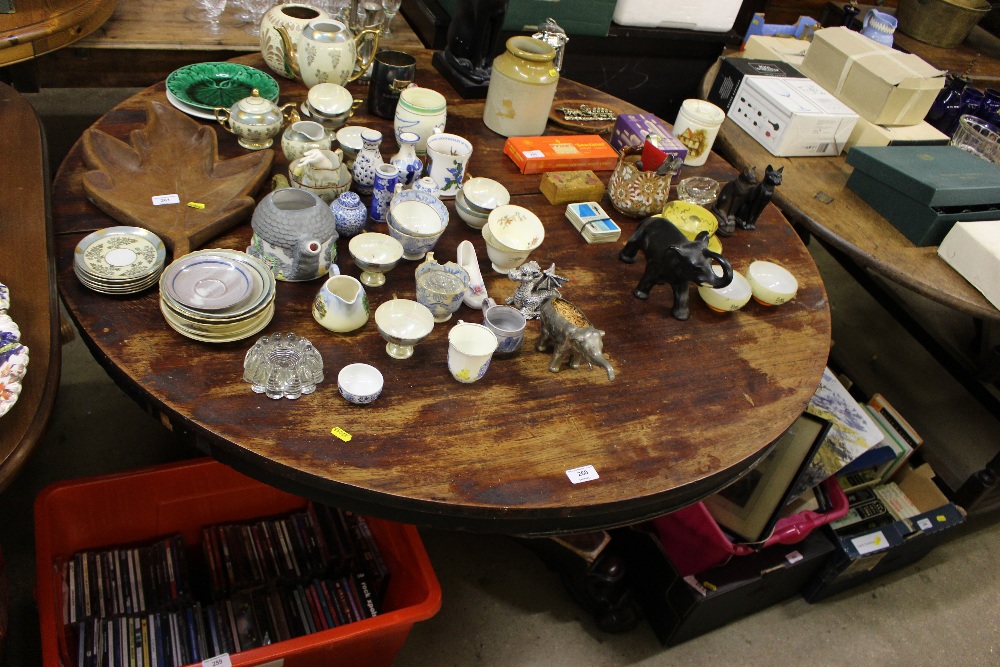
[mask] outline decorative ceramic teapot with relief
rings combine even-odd
[[[296,39],[284,25],[274,28],[280,36],[287,64],[295,76],[310,88],[320,83],[333,83],[343,86],[356,79],[371,66],[377,48],[380,31],[376,29],[365,29],[354,35],[347,25],[338,20],[321,18],[309,22]],[[369,37],[372,41],[371,49],[366,50],[367,58],[359,56],[361,43]]]

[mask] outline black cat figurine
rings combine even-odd
[[[719,223],[717,234],[723,237],[731,236],[735,231],[738,215],[747,208],[748,199],[752,197],[758,183],[754,165],[745,169],[733,180],[724,185],[713,207],[713,211]]]
[[[775,187],[781,184],[783,167],[776,170],[768,164],[763,180],[754,188],[752,195],[746,199],[746,210],[737,214],[736,219],[737,224],[743,229],[753,230],[759,217],[773,196]]]

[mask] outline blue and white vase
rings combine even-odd
[[[414,132],[401,132],[398,137],[400,151],[390,158],[389,163],[397,167],[399,171],[399,182],[406,188],[410,187],[421,175],[423,168],[423,163],[416,153],[415,147],[420,137]]]
[[[363,230],[367,221],[368,213],[358,194],[351,192],[345,192],[329,205],[334,215],[336,230],[341,237],[354,236]]]
[[[389,164],[380,164],[375,171],[375,178],[370,206],[370,216],[375,222],[386,223],[389,209],[389,205],[400,179],[400,173],[396,166]]]
[[[356,157],[352,169],[353,179],[357,192],[363,195],[371,195],[375,180],[375,175],[377,167],[385,162],[379,149],[382,139],[381,132],[371,129],[366,129],[361,132],[362,148]]]

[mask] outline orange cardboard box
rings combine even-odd
[[[512,159],[523,174],[534,174],[552,171],[573,170],[613,170],[617,164],[618,154],[600,135],[565,135],[561,136],[511,137],[505,142],[504,153]]]

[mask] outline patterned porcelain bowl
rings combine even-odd
[[[362,363],[354,363],[342,368],[338,375],[338,390],[345,399],[354,404],[363,405],[371,403],[379,397],[384,385],[384,378],[378,369],[370,365]]]
[[[489,215],[487,224],[494,238],[502,249],[507,249],[513,252],[530,252],[541,244],[545,235],[544,227],[539,218],[528,209],[515,205],[498,206]]]

